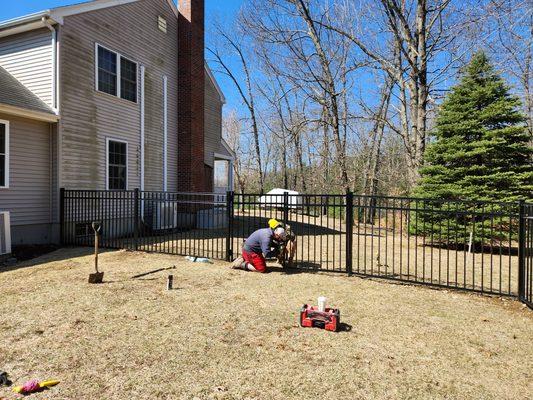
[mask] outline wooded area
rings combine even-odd
[[[519,99],[516,106],[524,117],[518,122],[527,128],[530,144],[533,124],[532,65],[533,12],[528,0],[378,0],[247,0],[234,21],[218,22],[209,38],[207,57],[216,70],[228,76],[236,89],[245,107],[226,111],[223,133],[238,157],[234,165],[236,189],[241,192],[263,192],[277,186],[308,193],[342,193],[348,190],[367,195],[402,195],[411,193],[419,181],[428,145],[437,140],[434,129],[440,106],[475,54],[482,50],[510,88],[510,93]]]

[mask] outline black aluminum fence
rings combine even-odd
[[[268,226],[268,219],[274,218],[289,225],[297,237],[295,258],[291,267],[305,270],[338,272],[516,297],[531,305],[533,285],[533,205],[517,203],[450,201],[401,197],[372,197],[349,194],[343,195],[281,195],[144,192],[140,191],[89,191],[61,190],[61,235],[64,245],[92,245],[94,237],[91,227],[93,220],[102,222],[102,247],[119,248],[230,260],[238,255],[245,238],[256,229]]]
[[[152,192],[136,190],[130,191],[105,191],[61,190],[61,240],[64,245],[87,246],[94,244],[94,232],[91,225],[94,220],[101,223],[101,231],[100,246],[104,248],[124,249],[173,254],[187,255],[217,259],[226,259],[228,252],[226,247],[228,230],[227,196],[213,193],[184,193]]]
[[[527,304],[529,307],[533,308],[533,205],[527,204],[522,207],[523,211],[521,214],[520,237],[521,241],[520,248],[523,249],[523,254],[520,258],[520,281],[519,285],[520,289],[519,293],[520,300]]]

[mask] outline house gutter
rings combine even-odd
[[[52,33],[52,61],[53,65],[52,80],[52,107],[56,115],[59,114],[58,105],[58,92],[57,88],[58,78],[57,80],[58,75],[57,70],[58,70],[57,49],[57,32],[55,28],[50,24],[49,17],[43,16],[41,20],[44,26],[48,28]]]
[[[35,111],[19,107],[5,104],[0,104],[0,113],[3,113],[16,116],[32,119],[45,122],[49,122],[53,123],[58,122],[60,118],[59,115],[37,111]]]

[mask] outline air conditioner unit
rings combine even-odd
[[[0,255],[5,255],[11,253],[11,242],[10,219],[10,213],[6,211],[1,211],[0,214]]]
[[[152,230],[164,230],[173,229],[177,227],[178,213],[178,204],[175,202],[171,202],[166,201],[162,202],[158,202],[154,204],[152,216]]]

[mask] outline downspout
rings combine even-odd
[[[163,127],[164,131],[163,146],[163,191],[167,193],[168,187],[168,81],[167,76],[163,76]]]
[[[42,17],[41,22],[52,32],[52,84],[52,108],[55,114],[59,116],[59,97],[58,95],[59,71],[57,35],[57,31],[50,23],[48,17]],[[54,194],[53,174],[54,164],[54,155],[53,136],[55,133],[53,125],[50,122],[49,127],[49,202],[50,222],[49,241],[54,242],[53,233],[55,219]],[[55,124],[59,132],[59,121]],[[58,177],[57,183],[59,191],[60,182]],[[57,155],[59,161],[60,154],[58,150]],[[57,165],[58,175],[60,167],[61,166]]]
[[[41,21],[44,25],[46,27],[52,32],[52,62],[53,66],[52,79],[52,107],[56,115],[58,115],[57,83],[58,81],[57,77],[58,73],[57,50],[57,32],[55,28],[50,24],[48,17],[42,17]]]
[[[228,190],[230,191],[234,191],[234,174],[233,170],[234,164],[234,158],[232,157],[228,164],[228,186],[229,186]]]
[[[140,91],[140,111],[141,115],[140,120],[140,176],[140,190],[144,192],[145,186],[144,182],[145,174],[145,67],[141,65],[140,70],[140,82],[141,86]]]

